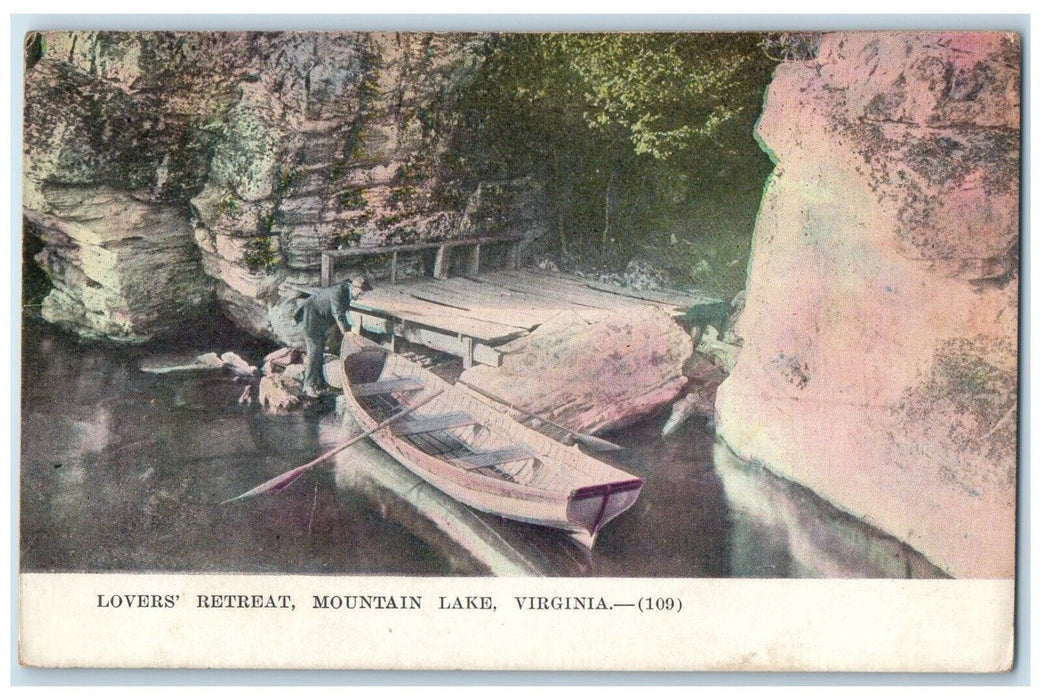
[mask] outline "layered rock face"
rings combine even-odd
[[[72,330],[85,337],[140,343],[156,336],[173,335],[209,307],[213,284],[203,274],[187,217],[175,207],[140,201],[127,193],[101,186],[69,189],[64,187],[44,187],[42,207],[27,212],[45,246],[36,259],[52,279],[53,289],[44,300],[41,313],[49,321]]]
[[[1017,412],[1020,48],[1017,35],[962,33],[939,34],[826,34],[817,60],[781,64],[769,89],[757,136],[777,165],[765,191],[754,237],[746,308],[737,328],[745,343],[734,371],[719,389],[716,406],[718,435],[739,455],[814,490],[836,506],[907,542],[952,576],[1005,577],[1014,575]]]
[[[192,54],[192,46],[154,43],[152,52],[135,34],[51,33],[34,37],[36,54],[26,58],[24,215],[46,246],[37,259],[55,284],[43,307],[44,317],[86,336],[135,342],[173,331],[201,312],[212,297],[213,282],[203,275],[184,200],[206,177],[210,135],[198,126],[221,101],[218,90],[203,90],[203,82],[192,81],[205,67],[185,68],[179,81],[170,81],[170,63]],[[199,99],[192,105],[184,93],[197,88]]]
[[[134,341],[160,333],[193,315],[212,297],[234,322],[256,334],[292,344],[300,341],[291,318],[298,286],[317,285],[321,250],[498,233],[540,233],[539,215],[532,204],[536,190],[530,182],[459,184],[451,178],[452,102],[473,71],[482,37],[471,35],[340,33],[135,33],[51,32],[31,38],[26,73],[26,218],[34,223],[47,246],[39,258],[57,284],[44,309],[47,319],[101,336]],[[119,251],[126,264],[84,267],[89,245]],[[136,271],[155,270],[150,296],[168,300],[155,320],[154,300],[137,295]],[[103,311],[86,323],[77,321],[78,309]]]

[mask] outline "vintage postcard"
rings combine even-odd
[[[570,33],[39,31],[24,34],[19,659],[29,667],[1003,672],[1013,668],[1016,550],[1022,37],[1012,31]]]

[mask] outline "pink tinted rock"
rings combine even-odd
[[[289,413],[302,407],[303,403],[301,396],[302,386],[299,381],[277,374],[261,378],[259,388],[259,401],[266,411],[277,414]]]
[[[504,355],[501,367],[476,366],[461,374],[461,379],[525,409],[582,432],[592,432],[621,427],[637,420],[675,399],[688,382],[682,368],[692,351],[691,338],[670,317],[655,307],[649,307],[640,314],[605,313],[584,318],[572,313],[561,313],[529,335],[503,346]]]
[[[962,577],[1014,576],[1018,301],[1018,132],[1009,110],[1018,109],[1018,96],[1007,91],[1008,72],[1018,65],[1008,52],[1019,45],[1001,34],[979,36],[838,34],[823,37],[820,62],[782,64],[770,88],[757,134],[778,165],[766,187],[754,235],[746,308],[735,330],[745,341],[735,368],[717,393],[718,434],[735,452],[809,488],[843,510],[905,541],[951,575]],[[923,56],[944,59],[952,76],[965,69],[968,45],[979,74],[995,77],[978,90],[979,110],[945,110],[928,79],[907,77],[904,107],[890,106],[887,118],[928,121],[928,126],[898,121],[875,124],[864,121],[871,94],[881,94],[923,65]]]
[[[236,375],[250,377],[258,375],[258,369],[247,362],[236,353],[229,351],[222,354],[220,358],[225,365]]]
[[[833,34],[824,38],[816,68],[828,87],[842,91],[845,110],[855,118],[925,126],[949,127],[963,123],[971,127],[996,127],[1019,128],[1021,42],[1017,34],[1004,32],[858,32]]]
[[[265,356],[262,367],[262,373],[266,375],[281,372],[287,367],[293,364],[299,364],[302,360],[303,354],[298,348],[284,347],[272,352]]]
[[[1014,267],[1019,228],[1019,153],[1018,36],[998,33],[978,35],[938,35],[857,33],[828,35],[823,38],[820,62],[783,63],[777,70],[767,98],[775,107],[765,109],[757,129],[760,141],[779,165],[778,177],[796,168],[819,167],[826,171],[809,173],[806,186],[832,176],[833,166],[855,171],[849,176],[869,190],[885,226],[878,228],[901,254],[935,273],[969,280],[1000,278]],[[950,68],[946,83],[909,77],[926,56]],[[966,66],[968,46],[973,47],[973,88],[962,97],[958,71]],[[977,105],[986,113],[951,112],[961,102]],[[838,181],[828,188],[834,197],[854,196]]]

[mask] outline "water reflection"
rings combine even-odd
[[[551,568],[538,551],[504,532],[500,523],[487,521],[479,514],[445,495],[399,464],[374,444],[363,442],[336,457],[334,482],[339,498],[346,508],[355,507],[361,500],[373,505],[383,520],[397,523],[413,536],[427,543],[443,558],[448,561],[453,572],[459,574],[518,576],[543,574]],[[345,418],[346,428],[351,435],[361,431],[350,418]],[[333,443],[341,441],[344,432],[335,430]]]
[[[243,387],[225,374],[151,375],[137,370],[142,351],[83,344],[46,326],[27,324],[24,334],[21,496],[21,566],[24,571],[192,571],[439,575],[523,575],[656,577],[931,576],[939,573],[914,551],[830,508],[808,492],[738,460],[715,443],[703,420],[691,420],[669,439],[659,437],[666,415],[655,416],[609,438],[628,448],[605,459],[648,480],[638,503],[603,530],[591,554],[560,532],[477,513],[441,494],[366,441],[341,454],[334,465],[314,470],[282,493],[226,505],[220,502],[309,459],[344,438],[345,430],[336,414],[276,416],[236,404]],[[242,349],[241,345],[226,343],[201,349]]]
[[[743,462],[724,445],[716,444],[714,452],[716,468],[724,487],[732,516],[731,566],[733,576],[885,578],[930,578],[945,577],[943,573],[915,550],[893,538],[837,510],[804,488],[779,478],[760,466]]]
[[[236,404],[242,389],[231,377],[214,375],[149,375],[138,371],[135,351],[84,344],[48,328],[28,324],[23,333],[22,438],[20,483],[21,563],[22,571],[193,571],[448,574],[448,564],[421,541],[366,507],[345,510],[325,474],[310,475],[279,496],[221,506],[219,502],[316,455],[321,420],[315,416],[269,416]],[[344,547],[349,535],[362,549]]]

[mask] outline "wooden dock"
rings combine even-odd
[[[337,263],[384,255],[389,261],[389,279],[352,303],[351,325],[384,337],[393,346],[398,338],[461,357],[467,369],[476,363],[499,367],[502,355],[497,347],[525,335],[560,313],[569,312],[591,323],[606,313],[635,312],[652,305],[675,317],[720,306],[721,300],[678,290],[639,291],[571,275],[521,267],[525,245],[530,243],[521,235],[446,240],[435,242],[325,250],[321,256],[321,284],[328,287],[336,278]],[[431,255],[430,277],[398,277],[399,256],[418,256]],[[500,269],[487,270],[489,261],[498,262]]]
[[[506,269],[482,272],[479,276],[459,276],[443,278],[414,278],[377,286],[352,304],[352,325],[386,337],[391,343],[400,338],[461,357],[466,368],[476,363],[499,367],[502,355],[496,347],[527,334],[559,313],[570,312],[590,322],[607,313],[636,312],[652,305],[674,316],[681,316],[694,306],[718,304],[720,300],[680,291],[639,291],[565,274],[533,269]]]

